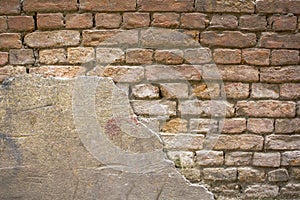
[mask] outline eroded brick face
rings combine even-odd
[[[9,77],[27,73],[39,75],[43,77],[59,77],[70,78],[81,75],[91,75],[111,78],[128,96],[134,113],[148,126],[161,135],[168,157],[173,160],[181,173],[192,182],[202,182],[210,186],[217,199],[231,198],[242,199],[300,199],[300,61],[300,0],[123,0],[64,0],[0,0],[0,83]],[[214,142],[210,142],[210,133],[218,136]]]

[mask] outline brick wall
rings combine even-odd
[[[89,75],[110,76],[128,95],[131,100],[134,111],[146,124],[161,135],[169,158],[173,160],[183,175],[192,182],[205,184],[220,200],[224,197],[252,199],[264,198],[275,199],[300,199],[300,61],[299,57],[300,41],[300,0],[294,0],[168,0],[110,0],[106,1],[94,0],[0,0],[0,80],[20,74],[38,74],[44,76],[72,77],[86,73],[86,69],[93,65]],[[213,146],[209,149],[205,149],[205,141],[210,133],[221,133]],[[189,41],[184,39],[176,43],[186,35],[202,48],[180,48],[182,44],[186,45]],[[210,65],[217,65],[221,79],[215,78],[209,73]],[[226,105],[224,113],[211,112],[220,104]],[[179,31],[181,36],[174,35],[170,30]],[[165,29],[147,29],[147,27],[156,27]],[[196,67],[190,63],[197,63]],[[114,38],[112,43],[109,38]]]

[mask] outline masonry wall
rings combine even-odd
[[[0,78],[2,83],[8,77],[23,74],[38,74],[42,76],[71,77],[85,73],[85,63],[96,60],[105,63],[106,58],[113,55],[117,58],[110,66],[98,65],[90,75],[109,76],[129,94],[135,114],[162,137],[167,154],[184,176],[192,182],[204,184],[220,199],[224,197],[255,199],[261,198],[278,199],[300,199],[300,68],[299,64],[300,34],[300,1],[296,0],[178,0],[109,0],[105,1],[99,0],[0,0]],[[150,35],[163,36],[169,29],[178,30],[203,47],[201,53],[192,50],[149,48],[122,48],[97,48],[102,42],[121,32],[149,27],[159,27],[158,32],[146,29]],[[217,101],[226,94],[225,104],[226,112],[216,116],[211,111],[215,105],[211,101]],[[212,62],[218,66],[218,71],[222,77],[221,81],[205,75],[205,70]],[[208,133],[221,133],[212,148],[203,150]],[[198,72],[187,62],[186,57],[193,58],[198,65]],[[174,76],[171,69],[179,70],[184,78]],[[163,47],[169,44],[164,40],[153,40]],[[133,41],[136,35],[132,34],[126,41]]]

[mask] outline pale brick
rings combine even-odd
[[[239,22],[239,26],[242,30],[259,31],[266,30],[267,25],[267,21],[265,16],[255,15],[243,15],[242,17],[241,15]]]
[[[300,180],[300,168],[292,168],[291,173],[291,178],[293,179]]]
[[[0,66],[6,65],[8,62],[8,58],[9,54],[6,52],[0,52]]]
[[[149,13],[124,13],[123,16],[123,27],[127,29],[138,28],[144,27],[148,27],[150,23],[150,17]]]
[[[237,133],[241,133],[245,131],[246,129],[246,119],[244,118],[232,118],[228,119],[225,119],[223,124],[220,125],[220,126],[222,133],[232,133],[230,134]]]
[[[63,18],[64,18],[62,13],[51,13],[47,14],[37,14],[37,25],[38,29],[44,30],[51,29],[58,29],[64,27],[64,23]]]
[[[141,85],[136,85],[132,87],[132,94],[135,98],[142,99],[152,99],[159,98],[159,87],[149,84],[139,84]]]
[[[285,169],[275,169],[277,170],[273,170],[269,172],[268,173],[268,181],[271,182],[277,182],[288,181],[289,179],[289,175],[287,170]]]
[[[268,185],[265,184],[261,185],[253,185],[247,186],[244,192],[244,199],[254,199],[269,198],[273,199],[274,198],[278,195],[279,191],[279,187],[275,185]]]
[[[21,38],[20,34],[14,33],[4,33],[0,34],[0,49],[20,49],[22,47]]]
[[[9,16],[7,20],[8,25],[8,29],[12,31],[31,31],[35,29],[35,27],[34,20],[32,16]]]
[[[203,148],[204,137],[203,135],[189,134],[161,134],[162,141],[164,142],[164,147],[167,149],[186,150],[199,150]]]
[[[205,168],[203,171],[203,177],[205,180],[216,181],[235,181],[237,178],[237,169],[235,168],[225,168],[227,169],[221,168]]]
[[[99,28],[119,28],[122,21],[122,16],[118,13],[97,13],[95,16],[96,27]]]
[[[200,64],[209,63],[212,59],[211,51],[207,48],[198,48],[196,49],[184,49],[184,58],[186,61],[187,62],[193,64]]]
[[[220,64],[237,64],[241,63],[241,50],[237,49],[215,49],[213,54],[215,63]]]
[[[252,158],[252,153],[250,152],[228,152],[230,153],[225,153],[225,165],[234,166],[249,166],[251,164]]]
[[[172,101],[158,100],[146,101],[148,100],[135,100],[131,102],[135,114],[140,115],[160,116],[172,116],[176,115],[176,102]]]
[[[238,21],[236,16],[227,14],[223,14],[219,15],[214,15],[210,23],[210,28],[223,29],[234,29],[238,27]]]
[[[275,124],[275,133],[299,133],[300,131],[300,118],[295,118],[293,119],[276,119]]]
[[[246,13],[254,13],[254,9],[255,1],[253,0],[246,0],[242,2],[237,0],[220,0],[222,1],[214,0],[196,0],[196,10],[203,12],[218,12],[222,13],[226,12],[230,12],[241,13],[239,12]]]
[[[107,67],[106,67],[103,73],[103,76],[107,77],[111,77],[115,82],[119,82],[136,83],[141,81],[144,77],[144,68],[140,66],[109,66]]]
[[[190,131],[193,133],[214,133],[218,131],[218,122],[216,120],[210,119],[190,119]]]
[[[266,174],[265,174],[264,170],[255,169],[248,167],[238,168],[238,180],[242,182],[250,183],[257,182],[264,182],[266,178]]]
[[[274,65],[289,65],[298,64],[300,59],[299,55],[299,51],[295,50],[273,50],[271,54],[271,64]]]
[[[157,118],[142,117],[138,117],[139,121],[149,128],[153,131],[158,133],[160,130],[159,123],[160,125],[159,119]]]
[[[0,81],[1,83],[7,78],[19,75],[23,75],[26,74],[26,68],[22,66],[15,66],[7,65],[0,68]]]
[[[164,124],[162,126],[161,130],[162,132],[171,133],[183,133],[187,132],[187,124],[188,124],[187,120],[182,119],[178,118],[173,118],[175,119],[172,119],[168,121]]]
[[[10,50],[9,55],[10,64],[16,65],[20,65],[33,64],[35,61],[33,50],[29,49],[23,49],[17,50],[13,49],[15,50]]]
[[[278,117],[294,117],[295,115],[295,108],[296,106],[294,102],[286,101],[265,100],[262,100],[258,101],[240,101],[238,102],[236,107],[238,116],[260,117],[269,117],[273,118]]]
[[[285,67],[275,67],[261,68],[260,73],[260,78],[261,82],[275,83],[292,82],[300,81],[300,73],[299,66],[287,66]]]
[[[86,63],[95,60],[95,52],[93,48],[91,47],[78,47],[74,48],[68,48],[68,62],[72,64],[81,63]]]
[[[59,11],[76,11],[77,9],[77,0],[66,0],[62,1],[52,0],[24,0],[23,3],[23,7],[24,11],[29,12],[40,12]]]
[[[136,8],[136,0],[128,0],[124,1],[114,0],[107,1],[91,0],[81,0],[80,3],[80,10],[95,11],[103,11],[107,12],[120,11],[134,11]]]
[[[192,87],[192,92],[193,96],[200,97],[198,98],[205,99],[214,99],[219,97],[220,95],[220,85],[217,83],[201,83],[199,84],[193,84]]]
[[[83,13],[81,14],[67,14],[65,18],[66,22],[66,28],[71,29],[76,29],[91,28],[93,25],[93,17],[91,13]]]
[[[152,25],[156,27],[171,28],[175,28],[179,27],[180,24],[179,19],[179,14],[175,13],[155,13],[154,12],[153,17]]]
[[[279,1],[275,0],[258,0],[256,6],[256,11],[260,13],[291,13],[300,14],[300,5],[298,0],[283,0]]]
[[[300,116],[300,101],[298,101],[297,104],[297,115]]]
[[[247,124],[247,130],[254,133],[261,134],[272,133],[274,129],[274,119],[262,118],[249,118]]]
[[[260,65],[262,66],[271,64],[269,59],[270,55],[270,50],[266,49],[258,49],[254,48],[256,49],[243,49],[242,54],[242,60],[246,63],[252,65]]]
[[[153,50],[149,49],[127,49],[126,52],[126,63],[133,64],[151,64],[153,61]]]
[[[255,98],[257,99],[264,98],[268,98],[275,99],[279,98],[279,86],[277,85],[268,84],[258,83],[253,83],[251,89],[251,98]]]
[[[78,31],[68,30],[59,30],[61,31],[56,31],[38,32],[34,32],[26,35],[24,40],[26,45],[33,48],[57,47],[74,46],[79,44],[80,42],[80,34]]]
[[[268,19],[269,22],[268,22],[275,31],[286,31],[295,30],[297,26],[297,17],[292,15],[283,15],[279,16],[275,15]]]
[[[280,85],[280,96],[283,98],[295,99],[300,98],[300,84],[286,83],[288,84],[284,84]]]
[[[277,33],[263,32],[259,42],[259,46],[261,47],[268,48],[278,48],[295,49],[299,49],[300,47],[300,33],[290,34],[279,34]]]
[[[234,83],[224,83],[224,89],[226,94],[226,98],[229,99],[244,99],[249,97],[249,93],[250,89],[249,88],[249,84],[242,83],[238,82]]]
[[[284,166],[300,166],[300,151],[286,151],[288,152],[283,152],[282,155],[281,165]]]
[[[163,1],[159,0],[137,0],[137,5],[140,11],[173,11],[180,12],[189,11],[193,10],[193,7],[194,1],[192,0],[179,1],[175,0],[165,0]]]
[[[253,158],[253,164],[254,166],[267,167],[279,167],[280,165],[280,153],[263,153],[255,152]]]
[[[289,197],[289,199],[296,199],[294,198],[299,199],[300,197],[300,184],[294,183],[288,183],[288,184],[282,187],[281,191],[281,195],[284,197]]]
[[[201,181],[201,170],[193,168],[189,169],[180,169],[180,173],[187,179],[192,183],[197,183]]]
[[[300,150],[300,135],[294,135],[288,136],[290,135],[271,135],[266,137],[266,149],[273,150]]]
[[[172,49],[170,50],[156,50],[154,56],[155,61],[158,63],[170,65],[173,64],[182,64],[183,62],[183,51],[178,49]]]
[[[63,63],[67,62],[66,52],[65,49],[48,49],[44,50],[40,50],[39,53],[39,61],[44,64],[56,64]]]
[[[125,58],[125,54],[123,50],[119,48],[97,48],[96,51],[96,59],[97,63],[106,64],[116,63],[120,63],[124,62]]]
[[[196,164],[200,166],[208,166],[223,165],[224,162],[223,153],[222,151],[214,151],[208,150],[210,151],[204,150],[200,150],[202,151],[196,151]]]
[[[85,69],[83,67],[79,66],[53,66],[49,65],[47,66],[43,66],[34,68],[30,68],[30,74],[36,74],[40,75],[45,78],[53,77],[68,78],[73,78],[84,74],[85,73]]]
[[[184,98],[188,98],[188,91],[189,93],[188,85],[184,83],[162,83],[164,84],[160,84],[160,86],[161,92],[163,97],[170,99]]]
[[[194,163],[193,157],[194,159],[194,153],[189,151],[168,151],[167,154],[168,158],[174,162],[176,167],[185,168],[189,168],[193,167]]]
[[[204,29],[207,25],[209,21],[207,15],[202,13],[183,13],[181,16],[181,26],[182,28],[193,29]]]

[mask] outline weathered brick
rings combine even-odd
[[[94,48],[90,47],[78,47],[74,48],[68,48],[67,53],[68,51],[68,62],[72,64],[81,63],[86,63],[95,60],[95,53]]]
[[[16,14],[20,13],[20,1],[18,0],[1,0],[0,3],[0,13],[1,15],[5,14],[3,15],[10,14]]]
[[[223,155],[223,151],[219,151],[203,150],[199,150],[201,151],[196,151],[196,164],[200,166],[210,166],[219,165],[223,165],[224,161]]]
[[[80,10],[95,11],[104,11],[108,12],[117,11],[134,11],[136,8],[136,0],[129,0],[125,1],[113,0],[106,1],[92,0],[81,0],[80,3]]]
[[[225,153],[225,165],[234,166],[247,166],[251,164],[252,158],[252,153],[250,152],[228,152],[230,153]]]
[[[184,175],[185,178],[186,176],[186,180],[187,179],[192,183],[197,183],[201,181],[201,170],[193,168],[188,169],[190,168],[186,169],[180,169],[180,173]]]
[[[291,168],[291,178],[293,179],[300,180],[300,168]]]
[[[0,66],[6,65],[8,62],[8,55],[10,55],[6,52],[0,52]]]
[[[237,64],[241,63],[241,50],[237,49],[215,49],[213,54],[215,63],[220,64]]]
[[[254,15],[244,15],[240,17],[239,23],[239,27],[243,30],[257,31],[266,30],[267,24],[266,16]]]
[[[211,100],[206,101],[196,100],[186,100],[188,101],[184,101],[180,102],[179,106],[179,110],[181,113],[181,115],[195,115],[203,117],[218,116],[226,116],[230,117],[234,115],[234,109],[233,104],[230,103],[225,101]]]
[[[127,82],[131,83],[135,82],[140,82],[144,77],[144,68],[140,66],[110,66],[106,67],[103,73],[103,76],[107,77],[111,77],[115,82]],[[149,108],[144,108],[147,109],[151,109]]]
[[[30,68],[30,74],[36,74],[40,75],[45,78],[52,77],[73,78],[84,74],[85,73],[85,69],[83,67],[79,66],[55,66],[47,65],[49,66],[45,66]]]
[[[29,12],[40,12],[59,11],[76,11],[77,9],[77,0],[66,0],[62,1],[56,0],[24,0],[23,3],[23,7],[24,11]]]
[[[273,150],[299,150],[300,148],[300,135],[290,135],[292,136],[286,135],[271,135],[266,137],[266,149]]]
[[[119,48],[104,48],[100,47],[96,49],[96,59],[97,63],[106,64],[117,63],[121,63],[125,61],[125,54],[123,50]]]
[[[173,98],[177,99],[178,98],[188,98],[189,89],[187,84],[185,83],[162,83],[164,84],[160,84],[160,86],[161,92],[163,97],[171,99]]]
[[[259,49],[253,48],[255,49],[243,49],[242,54],[242,58],[245,63],[252,65],[269,65],[270,61],[269,59],[270,55],[270,50],[266,49]]]
[[[150,23],[150,17],[149,13],[124,13],[123,16],[123,27],[127,29],[135,28],[148,27]]]
[[[300,101],[298,101],[297,104],[297,115],[300,116]]]
[[[65,49],[49,49],[45,50],[40,50],[39,53],[39,61],[44,64],[54,64],[63,63],[67,62],[66,52]]]
[[[274,129],[274,119],[262,118],[249,118],[247,124],[247,130],[251,132],[259,134],[272,133]]]
[[[80,42],[80,34],[78,31],[68,30],[63,30],[59,31],[55,31],[37,32],[31,33],[26,35],[24,40],[26,44],[30,47],[37,48],[56,47],[73,46],[78,45]]]
[[[7,28],[7,18],[3,16],[1,17],[0,18],[0,32],[6,32]]]
[[[175,13],[154,13],[153,16],[152,25],[156,27],[171,28],[175,28],[179,27],[180,24],[179,19],[180,18],[179,14]]]
[[[276,119],[275,124],[275,133],[296,133],[300,132],[300,118],[296,118],[294,119]]]
[[[193,133],[214,133],[218,131],[218,122],[216,120],[210,119],[190,119],[190,131]]]
[[[286,151],[288,152],[283,152],[282,155],[281,165],[284,166],[300,166],[300,151]]]
[[[205,99],[212,99],[216,98],[220,96],[220,85],[217,83],[196,83],[192,85],[192,92],[193,96],[200,97],[198,98]]]
[[[244,118],[231,118],[229,119],[225,119],[223,124],[221,125],[220,126],[222,133],[241,133],[245,131],[246,129],[246,119]]]
[[[13,31],[31,31],[35,29],[34,20],[32,16],[9,16],[7,20],[8,25],[8,29],[12,30]]]
[[[29,49],[22,49],[18,50],[14,49],[12,50],[10,50],[9,55],[10,64],[19,65],[32,64],[35,62],[34,53],[33,55],[33,50]]]
[[[121,14],[117,13],[98,13],[95,15],[95,19],[96,27],[99,28],[119,28],[122,21],[122,17]]]
[[[149,84],[139,84],[141,85],[136,85],[132,87],[132,94],[135,98],[142,99],[152,99],[159,98],[159,87]]]
[[[175,0],[165,0],[163,1],[159,0],[137,0],[137,4],[140,11],[174,11],[178,12],[191,11],[193,10],[193,7],[194,1],[192,0],[179,1]]]
[[[186,133],[187,131],[187,120],[182,119],[178,118],[173,118],[175,119],[172,119],[168,121],[164,124],[162,126],[161,130],[162,132],[171,133]]]
[[[131,102],[135,113],[138,115],[144,115],[163,116],[172,116],[176,114],[176,102],[173,101],[157,100],[148,101],[144,100],[135,100]]]
[[[264,182],[266,178],[266,174],[265,174],[264,170],[253,169],[253,168],[248,167],[238,168],[238,180],[242,182],[251,183],[260,182]]]
[[[213,31],[206,31],[201,34],[201,43],[204,45],[223,47],[231,47],[242,48],[251,47],[255,46],[256,42],[256,35],[253,33],[244,33],[237,31],[224,31],[220,33]]]
[[[273,170],[269,172],[268,173],[268,178],[269,182],[277,182],[288,181],[289,179],[289,175],[287,170],[285,169],[275,169],[277,170]]]
[[[300,4],[298,0],[280,0],[282,1],[274,0],[258,0],[256,4],[256,11],[260,13],[291,13],[300,14]]]
[[[254,9],[255,1],[253,0],[246,0],[242,2],[237,0],[196,0],[196,10],[203,12],[218,12],[225,13],[223,12],[250,13],[254,13]]]
[[[227,14],[223,14],[219,15],[214,15],[210,23],[210,28],[221,29],[234,29],[238,27],[238,21],[236,16]]]
[[[126,52],[126,63],[133,64],[151,64],[153,61],[153,50],[149,49],[127,49]]]
[[[243,134],[239,135],[220,135],[218,138],[218,140],[214,146],[214,149],[217,150],[262,150],[264,138],[261,136],[254,135],[250,134]]]
[[[226,98],[231,99],[244,99],[249,97],[249,84],[248,84],[237,82],[233,83],[224,83],[224,89],[226,94]]]
[[[300,59],[299,55],[299,51],[295,50],[273,50],[271,54],[271,64],[274,65],[294,65],[298,64]]]
[[[67,14],[65,20],[66,18],[66,28],[71,29],[78,29],[89,28],[93,26],[93,17],[91,13],[84,13],[82,14]]]
[[[174,64],[174,65],[178,64],[182,64],[183,62],[183,51],[178,49],[172,49],[170,50],[156,50],[154,56],[154,58],[157,63],[166,64]]]
[[[268,48],[276,48],[295,49],[299,49],[300,47],[300,33],[290,34],[279,34],[277,33],[263,32],[259,42],[259,46],[261,47]]]
[[[261,100],[259,101],[239,101],[236,106],[238,116],[260,117],[269,117],[273,118],[278,117],[295,117],[296,105],[294,102],[286,101],[264,100]]]
[[[146,79],[150,81],[160,81],[179,80],[201,80],[201,71],[197,70],[197,69],[190,65],[170,66],[158,65],[154,65],[152,66],[146,66],[145,75],[146,75]]]
[[[251,89],[251,97],[254,98],[260,99],[261,98],[270,98],[275,99],[279,98],[279,86],[277,85],[271,84],[257,83],[253,83]]]
[[[300,73],[299,66],[287,66],[285,67],[275,67],[261,68],[260,71],[260,78],[261,82],[275,83],[292,82],[300,81]]]
[[[174,162],[176,167],[185,168],[191,168],[194,164],[194,159],[193,161],[194,155],[194,153],[190,151],[168,151],[167,154],[168,158]]]
[[[283,15],[279,16],[275,15],[268,19],[268,23],[270,24],[272,29],[276,31],[286,31],[295,30],[297,26],[297,17],[292,15]]]
[[[261,185],[253,185],[247,186],[247,187],[244,192],[244,199],[250,199],[267,198],[274,198],[278,195],[279,191],[279,187],[275,185],[268,185],[265,184]]]
[[[184,58],[186,61],[187,62],[193,64],[200,64],[209,63],[212,59],[212,57],[210,49],[206,48],[198,48],[194,49],[190,48],[188,49],[184,49]]]
[[[22,47],[21,38],[20,34],[14,33],[4,33],[0,34],[0,49],[18,49]]]
[[[183,13],[181,16],[181,26],[182,28],[195,29],[204,29],[207,25],[209,21],[206,14],[200,13]]]
[[[186,150],[199,150],[203,148],[204,137],[203,135],[189,134],[160,134],[161,137],[164,143],[164,147],[167,149]]]
[[[300,197],[300,184],[292,183],[288,183],[288,184],[282,187],[281,190],[281,196],[286,197],[288,197],[288,199],[296,199],[294,198],[299,199]]]
[[[284,98],[295,99],[299,98],[300,96],[300,84],[287,83],[285,84],[280,85],[280,96]]]
[[[279,167],[280,165],[280,153],[265,153],[255,152],[253,158],[253,164],[254,166],[267,167]]]
[[[205,168],[203,171],[203,177],[205,180],[216,181],[235,181],[237,178],[237,169],[235,168],[225,168],[227,169],[221,168]]]
[[[38,29],[44,30],[51,29],[58,29],[64,27],[63,14],[61,13],[51,13],[47,14],[37,14],[37,25]]]
[[[15,66],[7,65],[0,68],[0,83],[1,83],[7,78],[12,77],[18,75],[26,74],[26,68],[22,66]]]

